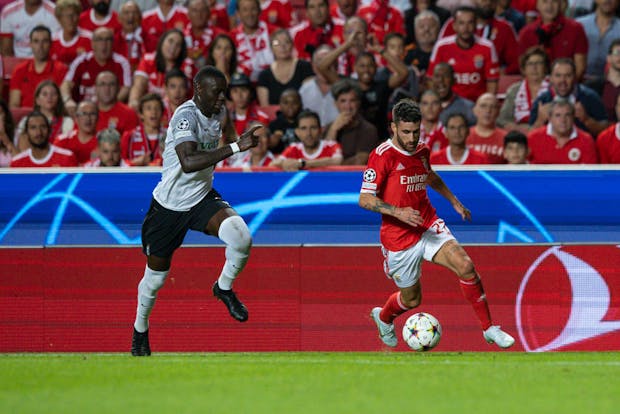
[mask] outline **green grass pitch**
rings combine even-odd
[[[126,354],[0,354],[0,413],[115,413],[223,413],[240,414],[271,413],[275,414],[304,413],[429,413],[513,413],[526,414],[549,413],[620,413],[620,352],[598,353],[431,353],[397,352],[358,353],[284,353],[158,353],[149,358],[134,358]]]

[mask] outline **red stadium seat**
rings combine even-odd
[[[263,111],[268,116],[270,121],[271,121],[275,120],[277,116],[277,112],[278,112],[280,108],[279,105],[269,105],[267,106],[260,106],[259,109]]]
[[[34,110],[33,109],[32,107],[18,107],[16,108],[12,108],[11,111],[12,116],[14,121],[14,125],[17,126],[19,122],[22,118]]]
[[[511,85],[522,80],[524,78],[520,75],[504,75],[500,75],[498,83],[497,98],[501,100],[505,99],[507,90]]]

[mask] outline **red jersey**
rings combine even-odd
[[[111,58],[103,65],[100,65],[95,59],[93,52],[91,51],[78,56],[72,63],[64,79],[65,80],[74,83],[73,98],[77,103],[83,100],[94,100],[95,96],[95,80],[97,75],[103,71],[112,71],[116,76],[119,83],[119,87],[130,87],[132,82],[130,65],[126,58],[117,53],[113,53]]]
[[[394,7],[390,6],[388,0],[376,0],[358,9],[356,14],[367,22],[368,26],[368,33],[376,36],[378,42],[382,45],[385,35],[391,32],[399,33],[405,35],[403,14]]]
[[[115,52],[125,57],[129,61],[132,72],[137,68],[138,64],[144,53],[144,42],[142,38],[142,30],[140,26],[133,33],[125,33],[120,30],[114,33],[114,38],[113,47]]]
[[[433,130],[429,131],[425,130],[423,123],[420,123],[420,136],[419,143],[428,146],[431,152],[435,152],[448,146],[448,141],[445,136],[444,127],[441,122],[438,122]]]
[[[341,145],[335,141],[329,141],[321,140],[319,143],[319,147],[317,151],[312,154],[307,153],[304,148],[303,143],[297,142],[292,143],[281,153],[280,157],[286,159],[296,159],[313,160],[325,158],[343,158]]]
[[[196,69],[197,70],[206,65],[206,60],[212,41],[220,34],[226,34],[226,32],[219,28],[214,26],[209,26],[203,29],[203,30],[198,36],[193,33],[191,24],[184,29],[184,35],[187,48],[187,57],[191,59]]]
[[[292,25],[293,19],[293,13],[291,3],[287,0],[265,0],[267,1],[262,1],[260,6],[261,10],[259,17],[259,19],[269,25],[281,28],[288,28]]]
[[[218,3],[216,5],[210,8],[210,14],[209,21],[212,26],[220,29],[227,32],[230,31],[230,22],[227,10],[226,5]]]
[[[133,129],[138,126],[139,122],[138,116],[134,110],[127,105],[120,102],[117,102],[113,107],[106,111],[99,109],[99,113],[96,128],[97,132],[107,128],[112,128],[117,130],[121,135],[126,131]]]
[[[229,111],[230,118],[233,122],[236,131],[238,135],[241,135],[246,129],[248,125],[252,122],[257,121],[265,125],[269,125],[269,117],[266,113],[259,109],[258,105],[253,101],[247,109],[245,115],[241,115],[237,113],[234,109]]]
[[[419,211],[424,223],[416,227],[410,226],[391,216],[382,215],[382,223],[380,233],[381,244],[387,249],[394,252],[405,250],[419,241],[423,233],[438,219],[435,209],[430,202],[426,188],[426,179],[431,170],[428,147],[420,144],[414,153],[409,153],[395,147],[390,139],[380,145],[370,153],[368,164],[363,174],[363,182],[361,188],[361,193],[369,193],[375,195],[386,203],[399,207],[404,207],[408,206]]]
[[[569,141],[563,147],[559,147],[557,141],[552,135],[552,127],[550,123],[545,126],[532,130],[528,135],[528,144],[531,151],[529,161],[533,164],[571,164],[598,163],[595,140],[586,132],[574,127]]]
[[[67,134],[62,134],[56,137],[54,141],[54,145],[60,148],[64,148],[71,151],[75,156],[78,164],[82,165],[89,161],[98,157],[98,144],[96,136],[94,135],[85,143],[81,142],[78,137],[78,132],[76,128]]]
[[[475,102],[480,95],[486,92],[486,82],[499,80],[499,65],[495,49],[491,41],[476,36],[473,46],[468,49],[463,49],[456,44],[456,34],[439,40],[435,45],[432,53],[426,75],[431,78],[435,65],[441,62],[446,62],[453,68],[456,82],[453,87],[454,93]]]
[[[519,47],[518,54],[521,55],[532,46],[543,45],[552,63],[556,58],[564,57],[574,58],[574,54],[582,54],[587,55],[588,49],[588,41],[583,26],[579,23],[572,19],[559,16],[554,23],[547,25],[542,25],[541,19],[539,19],[523,27],[519,34],[518,43]],[[542,44],[538,34],[539,30],[543,30],[549,33],[550,40]]]
[[[600,133],[597,137],[596,142],[599,158],[601,163],[607,163],[620,164],[620,123],[612,125]]]
[[[50,144],[48,154],[42,159],[35,159],[32,155],[32,150],[30,149],[23,151],[11,159],[10,167],[74,167],[78,165],[75,155],[70,151]]]
[[[486,155],[470,148],[466,148],[462,158],[458,160],[453,158],[450,152],[450,147],[447,147],[439,151],[432,153],[430,156],[431,163],[435,165],[469,165],[490,164]]]
[[[251,157],[252,155],[250,151],[247,151],[242,158],[235,163],[233,167],[247,168],[256,167],[266,167],[271,165],[275,158],[272,152],[268,150],[264,157],[255,165],[251,165]]]
[[[493,18],[485,25],[477,25],[475,34],[481,38],[487,39],[491,41],[495,47],[500,65],[505,66],[505,73],[510,74],[520,74],[517,35],[512,24],[501,18]],[[456,34],[453,27],[454,19],[452,16],[445,23],[440,32],[439,39]]]
[[[236,27],[231,33],[233,39],[237,49],[237,56],[238,70],[246,74],[253,82],[257,81],[259,73],[270,65],[274,59],[270,45],[270,35],[274,28],[261,21],[260,20],[258,28],[254,33],[248,35],[244,32],[242,24]]]
[[[165,79],[165,73],[160,72],[157,70],[155,58],[155,52],[145,54],[141,60],[134,74],[137,76],[142,76],[148,79],[148,93],[156,93],[164,97]],[[180,69],[184,72],[188,79],[192,80],[196,71],[192,59],[186,58]]]
[[[12,73],[9,86],[10,90],[21,90],[21,101],[20,106],[25,107],[34,107],[34,93],[39,83],[45,80],[52,80],[56,85],[60,86],[68,69],[66,65],[58,61],[48,60],[42,72],[38,73],[35,71],[33,58],[17,65]]]
[[[110,10],[109,14],[104,19],[100,20],[96,20],[95,13],[94,9],[91,8],[82,12],[79,17],[78,24],[79,28],[90,32],[94,32],[97,28],[102,27],[106,27],[112,29],[113,32],[121,31],[122,27],[118,19],[118,15],[116,11]]]
[[[50,51],[50,59],[59,61],[69,66],[76,57],[91,50],[91,33],[78,29],[78,32],[74,38],[65,42],[62,36],[62,32],[55,33],[52,39]]]
[[[132,130],[126,131],[121,138],[121,158],[129,162],[132,159],[148,153],[151,154],[151,165],[161,165],[162,157],[160,150],[160,141],[164,141],[166,134],[166,129],[162,127],[158,135],[149,135],[145,134],[142,124]]]
[[[322,44],[327,44],[333,47],[335,47],[338,42],[338,36],[334,29],[335,27],[332,21],[322,27],[313,27],[311,23],[307,20],[306,20],[290,28],[290,33],[293,39],[294,46],[297,51],[298,58],[310,61],[312,52],[319,46]]]
[[[175,5],[169,12],[168,16],[164,16],[159,6],[144,12],[142,18],[142,37],[144,41],[145,52],[155,52],[157,44],[161,35],[168,30],[176,28],[183,31],[186,26],[190,24],[186,7]]]
[[[503,164],[506,162],[503,156],[504,138],[507,133],[507,131],[497,127],[490,136],[484,137],[478,134],[475,127],[470,128],[469,135],[466,142],[468,147],[473,149],[476,151],[486,155],[488,163],[495,164]]]

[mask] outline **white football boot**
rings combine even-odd
[[[483,331],[483,335],[486,341],[491,344],[495,343],[501,348],[508,348],[512,346],[515,341],[513,337],[500,329],[500,326],[494,325]]]
[[[372,309],[370,316],[375,322],[379,331],[379,335],[384,344],[391,347],[396,347],[397,343],[397,339],[394,328],[394,324],[388,324],[380,320],[379,315],[382,309],[381,307],[376,307]]]

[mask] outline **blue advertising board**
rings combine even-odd
[[[472,211],[473,221],[464,223],[445,199],[429,189],[431,200],[444,220],[462,243],[583,243],[596,242],[615,243],[620,241],[620,169],[597,167],[586,169],[484,169],[438,170],[443,179],[464,204]],[[152,190],[160,178],[159,171],[124,170],[111,172],[72,170],[4,171],[0,175],[3,190],[0,196],[0,246],[83,245],[139,245],[141,223],[150,202]],[[215,187],[245,219],[252,231],[255,244],[270,245],[333,244],[379,244],[380,215],[361,209],[357,203],[362,176],[361,171],[276,172],[216,172]],[[219,244],[218,239],[191,231],[185,239],[185,244]]]

